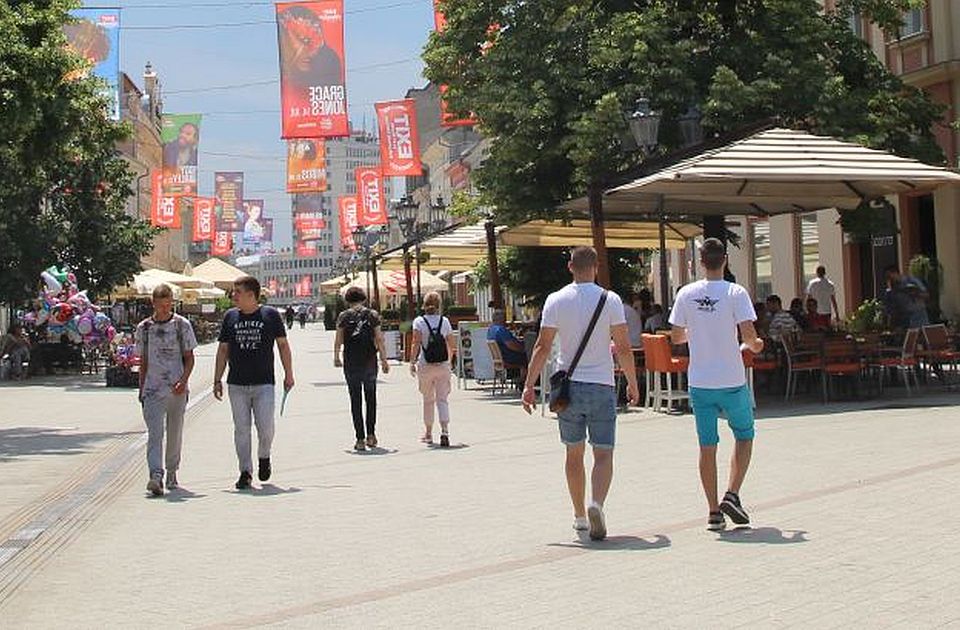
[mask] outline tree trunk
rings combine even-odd
[[[603,189],[599,183],[591,183],[588,188],[588,196],[593,244],[598,256],[598,264],[597,283],[606,288],[610,289],[610,272],[606,245],[603,212]]]
[[[504,309],[504,304],[498,267],[497,250],[495,227],[495,223],[489,219],[485,224],[487,246],[489,278],[493,307],[496,309]]]
[[[724,215],[717,216],[709,215],[703,217],[704,238],[718,238],[727,248],[728,244],[725,217]],[[727,265],[724,270],[724,279],[731,282],[736,282],[736,278]]]
[[[376,258],[370,258],[373,289],[373,308],[376,310],[380,310],[380,294],[377,269],[377,262]]]
[[[415,307],[412,282],[411,260],[408,246],[404,246],[403,250],[404,270],[406,287],[407,307],[407,319],[412,322],[415,317]]]

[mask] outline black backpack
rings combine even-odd
[[[424,361],[431,364],[443,363],[449,360],[449,357],[446,340],[441,333],[444,317],[440,318],[436,329],[431,328],[428,321],[425,316],[423,320],[429,331],[426,345],[423,350]]]
[[[349,357],[350,363],[365,364],[375,357],[377,350],[375,340],[375,327],[369,318],[369,309],[362,310],[348,318],[344,330],[345,358]]]

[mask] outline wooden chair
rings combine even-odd
[[[798,348],[795,338],[791,335],[782,335],[781,342],[784,358],[786,363],[787,377],[784,400],[788,401],[794,395],[799,373],[811,375],[822,370],[819,351]]]
[[[880,348],[879,355],[870,362],[870,368],[877,368],[879,375],[880,391],[883,392],[884,376],[888,369],[895,369],[900,374],[908,395],[911,395],[909,378],[912,374],[915,387],[919,390],[919,384],[917,374],[918,361],[917,354],[917,349],[920,333],[920,329],[911,329],[906,332],[902,348]]]
[[[946,326],[942,324],[924,326],[922,330],[924,345],[923,350],[917,353],[919,357],[924,359],[924,362],[942,374],[942,367],[947,364],[955,378],[954,382],[957,382],[956,377],[958,373],[958,361],[960,361],[960,353],[951,346],[948,332]]]
[[[858,393],[864,367],[864,363],[856,340],[848,337],[824,338],[821,347],[821,366],[823,397],[824,404],[829,400],[830,390],[830,385],[833,379],[843,377],[854,379],[854,388]]]
[[[493,370],[494,372],[492,394],[497,395],[498,385],[501,392],[505,391],[507,379],[507,372],[499,346],[495,340],[487,340],[486,343],[492,359]]]

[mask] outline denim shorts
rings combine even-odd
[[[615,442],[616,414],[616,395],[614,386],[601,384],[570,381],[570,404],[566,409],[558,413],[558,418],[561,442],[568,445],[583,444],[589,433],[589,442],[593,447],[613,449]]]
[[[737,441],[752,440],[755,434],[754,425],[754,416],[752,400],[748,387],[744,385],[739,387],[715,389],[690,387],[690,398],[696,420],[696,426],[700,446],[716,446],[719,442],[719,437],[717,424],[720,416],[726,417]]]

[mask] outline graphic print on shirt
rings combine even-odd
[[[235,341],[239,350],[256,351],[260,349],[263,339],[263,333],[264,321],[260,320],[240,320],[235,323],[234,330]]]
[[[717,306],[721,300],[711,298],[710,296],[704,295],[704,296],[693,300],[697,305],[697,310],[704,312],[712,313],[717,311]]]

